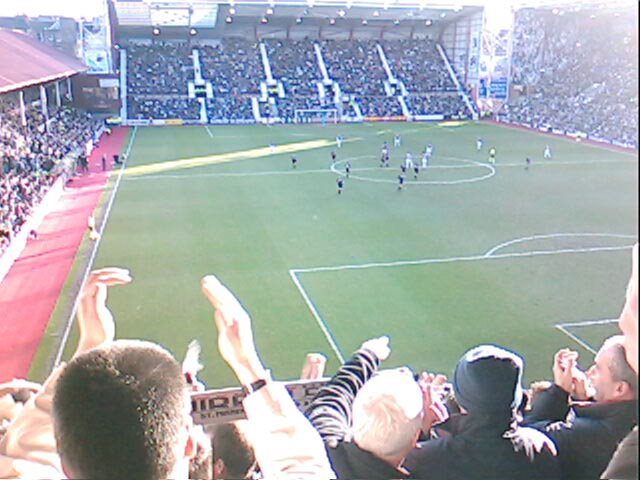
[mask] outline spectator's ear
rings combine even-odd
[[[634,392],[629,384],[625,381],[619,381],[615,383],[614,391],[614,395],[616,399],[622,400],[631,399],[635,398]]]

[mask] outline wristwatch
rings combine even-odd
[[[267,381],[264,379],[259,379],[255,381],[248,385],[243,385],[242,387],[242,391],[245,396],[247,396],[259,390],[265,386],[267,385]]]

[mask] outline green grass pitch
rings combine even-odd
[[[234,377],[218,355],[212,311],[198,289],[201,276],[214,272],[239,297],[253,318],[258,349],[277,379],[297,378],[306,352],[326,353],[329,375],[338,365],[338,354],[346,357],[368,337],[389,334],[393,351],[387,366],[403,365],[450,374],[461,353],[480,342],[496,343],[520,352],[527,360],[526,380],[549,378],[552,354],[564,345],[579,349],[585,366],[593,356],[554,325],[613,318],[620,312],[629,271],[630,249],[638,230],[638,164],[635,156],[530,132],[486,124],[464,123],[364,124],[360,125],[179,127],[139,128],[94,265],[130,267],[135,282],[109,292],[119,338],[146,338],[162,343],[181,358],[190,339],[198,338],[203,345],[204,379],[211,388],[235,384]],[[408,173],[405,190],[397,191],[398,166],[409,150],[418,162],[427,142],[436,146],[432,164],[415,179]],[[604,337],[616,332],[615,325],[584,326],[569,329],[588,345],[596,348]],[[352,177],[346,180],[343,195],[337,195],[336,172],[331,170],[331,149],[338,152],[337,172],[343,171],[345,160],[351,163]],[[377,166],[383,140],[391,144],[391,168]],[[491,145],[498,150],[496,169],[484,165]],[[544,161],[542,155],[546,143],[553,149],[553,160]],[[333,139],[341,133],[347,142],[338,150]],[[393,148],[393,134],[402,135],[402,147]],[[476,152],[476,137],[484,138],[484,151]],[[290,161],[294,153],[300,162],[294,171]],[[525,170],[525,157],[531,157],[532,166]],[[76,332],[72,334],[68,345],[75,345]]]

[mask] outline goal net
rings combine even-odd
[[[338,113],[337,109],[296,109],[295,112],[294,123],[320,123],[324,124],[329,123],[338,123]]]

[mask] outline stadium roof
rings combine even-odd
[[[22,89],[31,86],[50,82],[68,77],[86,70],[86,66],[78,60],[23,33],[14,30],[0,29],[0,94]]]
[[[119,26],[173,26],[215,27],[220,16],[223,20],[229,15],[231,7],[236,17],[249,17],[262,18],[265,14],[279,17],[306,18],[327,18],[366,19],[393,21],[412,20],[430,20],[434,22],[450,22],[476,11],[480,8],[475,0],[465,2],[454,0],[265,0],[113,0]]]

